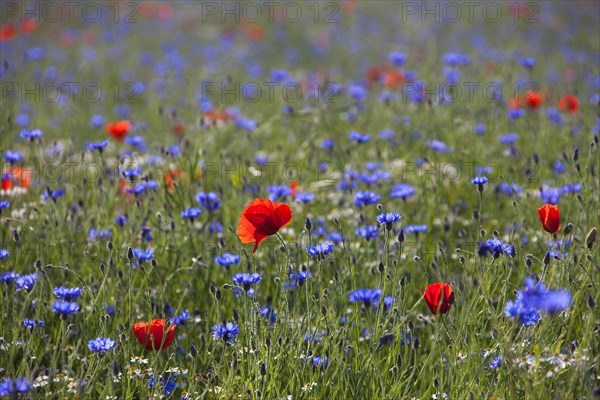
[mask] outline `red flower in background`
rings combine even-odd
[[[560,229],[560,212],[558,206],[549,204],[545,204],[538,209],[539,216],[543,227],[546,231],[552,234],[557,233]]]
[[[2,190],[7,191],[11,189],[12,185],[12,178],[10,174],[11,173],[7,173],[2,175],[0,183],[1,186],[0,186]]]
[[[289,188],[291,189],[291,196],[294,197],[296,196],[297,190],[299,183],[296,181],[294,181],[289,184]]]
[[[434,315],[447,313],[454,302],[454,296],[450,284],[439,282],[437,283],[431,284],[424,290],[421,289],[421,292],[424,296],[425,301],[431,311]]]
[[[107,124],[105,128],[108,133],[117,141],[121,141],[132,128],[132,124],[128,120],[123,120],[112,123]]]
[[[526,93],[523,101],[530,107],[534,109],[536,109],[540,107],[544,100],[544,96],[541,93],[533,91],[530,91]]]
[[[258,198],[245,208],[241,216],[238,227],[238,236],[243,244],[255,243],[252,253],[257,251],[258,246],[263,240],[277,232],[291,221],[292,217],[292,212],[290,207],[284,203],[276,203],[268,199],[262,199]]]
[[[579,106],[579,100],[576,96],[572,95],[568,95],[561,97],[559,101],[558,106],[561,111],[567,111],[572,114],[577,113]]]
[[[14,26],[10,23],[6,24],[0,28],[0,42],[14,39],[16,36],[17,31]]]
[[[164,319],[153,319],[149,325],[147,322],[139,322],[133,325],[132,330],[139,342],[149,350],[163,350],[169,347],[172,343],[175,337],[175,329],[176,325],[172,324],[167,328],[165,328],[166,320]]]
[[[26,19],[20,23],[20,30],[25,33],[33,33],[38,28],[39,24],[35,20],[31,19]]]

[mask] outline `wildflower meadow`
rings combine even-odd
[[[0,2],[0,397],[14,399],[473,399],[600,399],[600,242],[596,234],[600,223],[600,3],[593,1],[233,1],[48,1]]]

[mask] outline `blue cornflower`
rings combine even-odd
[[[246,292],[250,287],[250,285],[256,284],[263,279],[260,274],[256,273],[251,274],[245,273],[239,273],[234,275],[233,275],[232,279],[236,285],[244,286],[243,287]]]
[[[367,91],[362,86],[354,85],[350,85],[347,90],[348,95],[354,99],[358,101],[361,101],[366,98],[367,94]]]
[[[422,233],[426,232],[428,230],[428,226],[426,225],[409,225],[405,227],[404,230],[407,234],[410,233],[416,233],[414,234]]]
[[[327,357],[313,356],[312,359],[313,365],[316,367],[323,367],[327,365],[328,363],[328,359]]]
[[[277,317],[276,312],[272,307],[267,306],[263,306],[262,308],[261,306],[260,312],[261,316],[265,319],[266,322],[270,323],[274,323],[277,321]]]
[[[200,208],[192,207],[191,207],[181,211],[181,218],[188,219],[192,221],[192,222],[201,215],[202,211]]]
[[[449,146],[443,142],[438,140],[430,140],[425,142],[425,145],[429,147],[435,151],[435,152],[442,153],[452,153],[454,150],[454,148]]]
[[[389,224],[397,222],[400,220],[400,216],[398,213],[394,212],[390,212],[388,213],[383,213],[377,216],[376,219],[379,224]]]
[[[522,192],[522,188],[515,183],[510,184],[505,182],[500,182],[495,188],[496,195],[497,194],[504,194],[509,196],[513,196],[514,195]]]
[[[556,108],[552,107],[549,107],[547,111],[547,117],[550,122],[558,126],[563,126],[564,122],[564,120],[563,116]]]
[[[143,243],[147,243],[155,241],[151,234],[153,230],[153,229],[148,226],[144,225],[140,227],[140,236],[139,234],[138,239],[141,237]]]
[[[15,121],[19,126],[24,127],[28,126],[30,123],[30,118],[28,114],[24,113],[21,113],[16,116]]]
[[[396,299],[392,296],[388,296],[390,295],[384,297],[383,302],[384,310],[388,310],[396,303]],[[374,305],[374,309],[377,309],[379,303],[379,299],[375,301]]]
[[[312,277],[311,272],[307,270],[305,271],[293,272],[289,273],[289,282],[284,283],[284,289],[289,289],[291,290],[303,286],[304,282]]]
[[[154,249],[152,248],[143,249],[139,248],[132,248],[133,255],[139,262],[143,262],[152,260],[154,257]]]
[[[16,271],[11,271],[0,274],[0,282],[7,283],[11,283],[16,281],[20,276]]]
[[[330,150],[334,147],[334,143],[335,143],[333,139],[324,139],[321,143],[321,148],[326,150]]]
[[[471,181],[472,184],[477,185],[483,185],[488,183],[488,178],[485,176],[475,176]]]
[[[89,340],[87,345],[89,349],[93,352],[100,352],[104,353],[112,349],[116,346],[116,341],[112,339],[108,338],[98,337],[99,338]]]
[[[339,232],[335,231],[327,234],[325,238],[327,239],[325,240],[331,241],[335,243],[342,243],[343,239],[341,234]]]
[[[8,201],[0,201],[0,214],[4,208],[5,209],[6,209],[10,207],[11,203]]]
[[[137,167],[127,168],[120,168],[119,171],[121,176],[126,179],[131,180],[135,179],[137,177],[142,174],[142,167],[140,166],[135,166]]]
[[[291,188],[285,185],[275,185],[267,187],[267,191],[271,194],[269,194],[269,199],[272,201],[282,200],[289,196],[291,196],[292,192]]]
[[[179,325],[183,324],[186,320],[190,318],[190,314],[188,310],[184,310],[184,311],[177,315],[172,319],[172,323],[178,325]]]
[[[33,273],[31,274],[30,274],[19,276],[15,279],[16,286],[15,286],[17,291],[22,290],[20,289],[24,288],[29,292],[31,292],[38,278],[38,277],[37,273]]]
[[[0,260],[6,259],[10,254],[10,252],[6,249],[0,249]]]
[[[126,215],[118,215],[114,220],[115,224],[121,227],[125,226],[127,224],[128,220]]]
[[[330,242],[325,242],[323,243],[319,243],[319,244],[307,247],[306,250],[310,257],[322,256],[328,254],[329,254],[333,251],[334,247],[334,243]]]
[[[390,193],[390,197],[395,198],[401,198],[404,200],[409,197],[413,196],[415,193],[415,189],[411,185],[403,183],[396,185],[392,188],[392,189]]]
[[[372,239],[377,238],[378,235],[377,226],[373,225],[370,225],[366,226],[360,226],[360,227],[356,229],[355,233],[358,237],[362,237],[368,240],[368,239]]]
[[[496,357],[492,359],[493,360],[489,363],[489,367],[493,369],[496,369],[500,367],[502,363],[503,359],[503,357],[504,356],[500,355]]]
[[[533,68],[536,62],[536,59],[534,58],[522,58],[520,61],[521,65],[527,68]]]
[[[508,109],[507,115],[511,121],[513,121],[524,116],[525,115],[525,111],[522,109],[510,109],[509,111]]]
[[[469,56],[465,54],[458,53],[452,52],[447,52],[443,57],[443,62],[448,65],[453,66],[463,66],[469,64],[470,60]]]
[[[540,190],[540,197],[543,203],[555,205],[559,203],[560,199],[561,192],[560,189],[551,187],[542,187]]]
[[[42,195],[42,200],[47,200],[51,199],[54,201],[64,195],[64,190],[62,189],[58,189],[53,191],[48,188],[47,189]]]
[[[88,234],[88,238],[90,241],[94,241],[97,239],[108,239],[112,238],[112,233],[109,229],[103,230],[98,230],[94,228],[90,229],[90,230]]]
[[[565,163],[560,160],[555,160],[552,165],[553,172],[558,175],[563,173],[566,172],[567,167]]]
[[[393,52],[389,54],[388,58],[390,62],[396,66],[400,67],[404,65],[406,63],[407,57],[404,53],[398,52]]]
[[[485,124],[477,124],[474,129],[474,130],[477,135],[481,135],[485,133],[486,129],[486,128]]]
[[[15,399],[18,393],[27,393],[31,391],[33,387],[26,377],[12,379],[4,378],[0,383],[0,397],[9,396],[13,396]]]
[[[577,193],[581,192],[581,184],[577,183],[578,184],[569,184],[565,185],[560,188],[560,194],[568,194]]]
[[[504,312],[507,317],[518,318],[519,322],[525,326],[535,325],[541,317],[540,313],[534,308],[528,308],[524,307],[518,295],[517,300],[513,301],[508,301],[505,306]]]
[[[94,151],[96,150],[101,153],[105,147],[106,148],[108,146],[109,142],[108,140],[105,140],[101,142],[95,142],[89,143],[87,147],[89,151]]]
[[[228,322],[224,325],[220,324],[215,324],[213,327],[213,339],[222,339],[226,342],[230,342],[234,341],[236,336],[241,332],[237,324]]]
[[[268,158],[266,155],[260,154],[256,154],[255,157],[255,161],[259,166],[263,166],[267,164],[268,162]]]
[[[159,382],[161,385],[165,396],[168,397],[170,396],[177,386],[175,380],[176,379],[171,376],[165,381],[163,377],[160,377]],[[151,374],[148,383],[148,387],[149,389],[153,389],[156,383],[155,379],[153,374]]]
[[[236,254],[226,253],[223,254],[215,257],[214,260],[218,265],[228,268],[230,266],[239,264],[240,260],[240,256]]]
[[[248,131],[252,131],[255,130],[258,126],[257,122],[253,120],[247,119],[243,117],[239,117],[235,119],[236,128],[237,127]]]
[[[63,286],[59,286],[61,287],[55,287],[53,291],[53,294],[58,298],[64,299],[66,300],[70,300],[78,298],[82,293],[82,289],[77,287],[71,288],[67,288]]]
[[[351,140],[355,141],[360,144],[361,143],[366,143],[370,141],[370,135],[368,134],[361,135],[359,132],[353,131],[349,133],[348,138]]]
[[[23,324],[26,328],[33,329],[36,327],[43,327],[45,326],[45,322],[41,320],[33,320],[26,318],[25,317],[22,321]]]
[[[380,199],[380,195],[377,194],[377,193],[365,191],[358,191],[355,195],[354,201],[354,205],[360,207],[362,207],[371,204],[376,204]]]
[[[166,153],[174,158],[176,158],[180,155],[181,151],[180,147],[177,145],[171,145],[166,148]]]
[[[26,140],[33,141],[42,137],[43,133],[40,129],[36,129],[32,130],[24,130],[20,132],[20,136],[21,138]]]
[[[135,136],[129,136],[124,139],[124,143],[131,146],[136,147],[138,151],[143,152],[147,151],[146,150],[146,146],[145,141],[143,137],[138,135],[133,135]]]
[[[378,135],[378,138],[384,140],[388,140],[393,139],[394,135],[394,131],[390,129],[384,129],[380,131]]]
[[[543,283],[539,282],[536,284],[533,278],[525,278],[524,289],[517,291],[517,297],[515,301],[507,301],[505,308],[505,315],[511,317],[519,317],[519,321],[526,326],[535,324],[540,318],[539,311],[551,313],[562,311],[571,305],[572,297],[569,291],[563,289],[559,290],[548,290]]]
[[[214,192],[210,192],[206,193],[204,192],[200,192],[196,194],[195,199],[203,208],[209,211],[213,211],[218,210],[221,206],[220,200],[218,194]]]
[[[23,157],[22,153],[21,153],[17,151],[6,150],[4,157],[5,161],[9,163],[10,164],[20,163],[24,161],[24,157]]]
[[[91,125],[96,128],[99,128],[103,126],[105,121],[103,116],[101,115],[95,114],[97,115],[93,115],[90,120],[90,125]]]
[[[54,313],[66,315],[75,313],[79,311],[81,307],[77,304],[78,303],[59,300],[53,303],[53,307]]]
[[[497,258],[498,256],[503,254],[511,257],[515,255],[515,247],[512,245],[504,243],[503,241],[495,237],[480,243],[478,253],[481,256],[485,257],[490,253]]]
[[[372,289],[358,289],[354,291],[350,294],[348,298],[350,302],[361,302],[368,308],[373,304],[378,301],[382,293],[382,290],[378,288],[374,288]]]
[[[216,221],[214,222],[213,222],[208,225],[208,230],[210,234],[217,233],[221,233],[223,232],[223,228],[221,223],[217,221]]]
[[[303,203],[308,203],[314,200],[316,196],[315,194],[304,192],[298,192],[295,197],[295,201]]]

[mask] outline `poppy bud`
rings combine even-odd
[[[398,242],[403,243],[405,239],[404,231],[402,228],[399,233],[397,238]]]
[[[550,252],[546,252],[545,256],[543,260],[543,264],[546,266],[547,265],[550,263]]]
[[[588,248],[589,250],[592,247],[596,239],[597,231],[596,227],[593,227],[588,233],[586,236],[585,241]]]
[[[307,217],[305,222],[305,226],[306,230],[310,232],[312,229],[312,224],[311,220]]]
[[[574,227],[572,223],[568,223],[567,226],[566,226],[564,231],[565,235],[566,235],[572,232],[573,228]]]

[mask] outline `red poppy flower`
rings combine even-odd
[[[294,197],[296,196],[297,190],[299,183],[296,181],[294,181],[289,184],[289,188],[291,189],[291,196]]]
[[[398,69],[384,74],[383,78],[383,82],[385,86],[391,89],[394,89],[400,86],[404,83],[405,78],[404,73],[402,70]]]
[[[6,24],[0,28],[0,42],[3,41],[11,40],[15,38],[17,32],[15,28],[11,23]]]
[[[561,111],[567,111],[573,114],[577,112],[578,110],[579,104],[579,100],[576,96],[572,95],[567,95],[562,97],[559,101],[558,106]]]
[[[530,107],[534,109],[536,109],[543,103],[544,97],[541,93],[533,91],[528,91],[530,92],[527,92],[524,98],[524,102]]]
[[[543,227],[546,231],[552,234],[557,233],[560,229],[560,212],[558,206],[549,204],[545,204],[537,210]]]
[[[450,284],[439,282],[437,283],[431,284],[424,290],[421,289],[421,292],[424,296],[424,298],[429,308],[434,315],[447,313],[454,302],[454,296]]]
[[[121,142],[127,133],[131,130],[132,126],[130,122],[126,120],[124,120],[111,123],[107,124],[105,128],[107,132],[117,140]]]
[[[253,254],[257,249],[259,244],[268,237],[278,232],[278,230],[289,223],[292,217],[292,212],[289,206],[284,203],[276,203],[268,199],[263,199],[257,198],[243,210],[238,227],[238,235],[241,242],[245,244],[254,243]]]
[[[510,110],[514,110],[519,108],[521,105],[521,101],[518,97],[514,97],[508,100],[508,107]]]
[[[7,177],[2,179],[1,182],[1,189],[5,191],[7,191],[11,189],[12,185],[12,181],[10,175]]]
[[[185,132],[185,127],[183,124],[179,123],[175,123],[172,127],[172,130],[175,135],[179,136],[183,136],[183,135]]]
[[[39,24],[33,19],[26,19],[20,23],[20,30],[25,33],[32,33],[37,29]]]
[[[163,350],[169,347],[172,343],[175,337],[175,329],[176,325],[172,324],[166,329],[165,328],[166,319],[153,319],[149,325],[147,322],[139,322],[133,325],[132,330],[139,342],[149,350]]]

